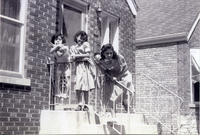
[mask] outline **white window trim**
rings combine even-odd
[[[25,23],[19,20],[8,17],[0,14],[0,18],[1,18],[14,22],[18,23],[22,25]]]
[[[25,47],[26,31],[27,15],[28,1],[26,0],[20,0],[23,2],[21,2],[22,4],[20,10],[21,10],[20,15],[20,20],[15,19],[2,15],[0,15],[0,18],[2,18],[18,23],[22,25],[21,28],[20,44],[19,61],[19,72],[15,72],[11,71],[0,70],[0,83],[4,83],[13,84],[19,85],[30,86],[30,79],[26,79],[25,76],[24,68],[25,54]]]
[[[192,76],[193,78],[192,71],[192,56],[193,58],[192,54],[192,50],[197,50],[195,49],[190,49],[190,88],[191,96],[190,94],[191,98],[191,104],[189,106],[192,108],[196,106],[197,105],[198,107],[199,103],[200,102],[194,102],[194,93],[193,89]],[[200,50],[199,48],[196,49]],[[199,66],[200,68],[200,65],[196,65]],[[200,70],[198,69],[197,69],[198,71]]]
[[[107,21],[106,19],[106,28],[104,38],[103,36],[101,40],[102,44],[101,42],[102,45],[105,44],[109,43],[110,41],[109,42],[110,38],[110,34],[109,36],[110,31],[109,26],[109,21],[110,23],[113,19],[114,20],[118,21],[119,19],[119,17],[107,12],[103,11],[102,12],[102,18],[105,17],[106,17]],[[117,26],[115,34],[113,40],[113,47],[114,49],[118,54],[119,50],[119,24],[117,24]],[[102,23],[101,25],[103,25]]]

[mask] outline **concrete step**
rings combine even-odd
[[[116,114],[117,117],[116,117],[114,121],[107,119],[107,123],[100,123],[98,119],[99,119],[97,115],[94,115],[96,114],[92,112],[80,111],[69,111],[53,110],[55,111],[47,110],[42,110],[40,120],[40,135],[56,135],[77,134],[123,134],[144,135],[157,135],[157,127],[154,125],[147,125],[142,122],[144,120],[142,115],[132,114]]]
[[[62,135],[77,134],[105,134],[107,129],[106,129],[105,125],[97,125],[91,124],[89,125],[79,125],[79,126],[75,128],[71,128],[61,132],[60,130],[56,130],[52,131],[53,130],[46,132],[42,132],[41,130],[40,135]]]
[[[158,133],[157,126],[155,125],[149,125],[139,124],[141,125],[126,126],[125,127],[125,134],[140,135],[158,135]]]
[[[145,124],[145,118],[143,114],[139,114],[133,113],[135,114],[128,113],[130,114],[126,113],[116,113],[116,121],[119,123],[127,125],[127,124],[131,125],[130,124],[132,125]]]
[[[116,119],[117,123],[119,123],[123,125],[124,125],[125,130],[125,134],[142,135],[156,135],[158,134],[158,130],[156,125],[149,125],[145,123],[145,116],[142,114],[136,114],[138,113],[133,114],[121,113],[117,113],[116,115]]]
[[[117,113],[114,115],[113,113],[113,116],[110,112],[106,112],[106,113],[99,114],[99,116],[101,123],[107,123],[108,120],[117,121],[119,123],[127,125],[128,124],[145,124],[145,118],[143,114],[135,114],[121,113]]]
[[[88,125],[93,125],[97,124],[95,114],[90,112],[82,111],[69,111],[53,110],[55,111],[47,110],[43,110],[41,111],[40,122],[40,134],[70,134],[77,133],[77,130],[81,128],[81,126]]]

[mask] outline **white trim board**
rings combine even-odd
[[[165,35],[152,37],[137,39],[136,40],[136,46],[141,46],[150,45],[157,44],[166,43],[177,42],[186,41],[187,34],[184,32],[182,33],[178,33]]]
[[[133,3],[133,0],[126,0],[126,2],[127,2],[132,13],[132,14],[136,16],[137,15],[137,11],[135,5],[137,5]]]

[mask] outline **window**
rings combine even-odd
[[[119,35],[118,20],[119,20],[118,18],[114,16],[109,14],[110,13],[103,12],[102,15],[102,28],[101,26],[102,40],[101,38],[102,45],[109,43],[111,43],[113,46],[116,52],[118,52],[119,48],[119,43],[118,38],[119,40]]]
[[[24,74],[22,73],[23,69],[23,64],[22,66],[23,60],[23,43],[25,34],[24,34],[25,14],[25,10],[24,12],[26,0],[1,0],[0,3],[0,76],[1,74],[6,72]]]
[[[199,97],[200,99],[199,95],[200,85],[199,86],[200,80],[200,49],[192,49],[190,50],[191,66],[191,95],[192,103],[198,103],[199,101]]]
[[[76,0],[77,1],[71,0],[64,0],[63,3],[62,15],[63,19],[64,23],[63,21],[62,31],[65,36],[66,36],[66,40],[69,45],[73,45],[74,43],[74,37],[75,33],[81,30],[83,30],[87,32],[87,9],[88,5],[86,3]]]

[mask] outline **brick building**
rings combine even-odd
[[[0,17],[0,28],[1,32],[0,39],[0,107],[0,135],[18,135],[39,134],[40,126],[40,116],[41,110],[49,109],[49,74],[46,61],[50,49],[49,44],[52,35],[58,32],[63,32],[67,38],[67,43],[72,44],[74,33],[79,30],[85,30],[89,36],[89,41],[92,46],[94,51],[98,51],[101,43],[113,43],[115,49],[124,55],[129,66],[130,72],[135,73],[135,46],[134,42],[135,38],[135,30],[136,12],[134,2],[130,0],[94,0],[27,0],[17,0],[13,1],[9,0],[1,0],[0,3],[1,8]],[[97,14],[101,11],[101,16]],[[102,21],[100,26],[98,21]]]
[[[159,122],[163,129],[160,129],[160,133],[169,134],[199,135],[199,94],[200,62],[199,64],[200,56],[200,1],[198,0],[164,0],[166,1],[156,0],[151,1],[147,0],[139,0],[137,1],[139,8],[136,23],[137,28],[136,31],[136,94],[137,101],[136,108],[141,111],[146,113],[148,116],[146,121],[153,122]]]

